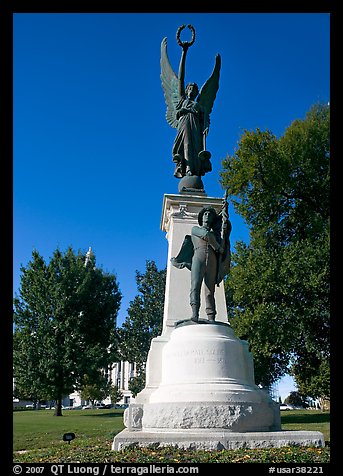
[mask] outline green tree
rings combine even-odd
[[[121,296],[115,276],[105,272],[96,266],[94,254],[86,255],[80,251],[76,255],[70,246],[64,253],[57,249],[48,264],[35,249],[31,260],[26,267],[21,267],[21,286],[14,300],[14,374],[17,391],[21,397],[28,397],[34,400],[44,398],[56,401],[56,415],[61,416],[61,402],[63,396],[75,390],[80,390],[83,385],[98,382],[100,369],[104,368],[117,359],[117,343],[116,320],[121,300]]]
[[[15,385],[13,395],[16,398],[32,401],[35,408],[40,400],[44,400],[48,398],[48,396],[45,388],[43,387],[38,369],[40,360],[42,353],[39,349],[38,340],[35,333],[33,333],[26,331],[16,331],[13,337],[14,359],[14,377]],[[36,343],[36,345],[31,344]]]
[[[95,375],[91,380],[86,374],[84,377],[84,382],[80,390],[82,400],[90,400],[93,406],[96,401],[102,402],[109,394],[111,388],[107,378],[101,370],[99,370],[97,380],[95,380]]]
[[[329,357],[323,358],[315,353],[307,353],[305,350],[292,366],[292,373],[296,381],[301,394],[308,395],[315,399],[319,399],[322,403],[323,400],[330,401],[330,362]]]
[[[144,386],[145,378],[145,366],[150,346],[151,340],[161,334],[163,321],[166,269],[158,270],[154,261],[147,260],[145,273],[136,272],[136,282],[139,293],[130,304],[128,310],[128,315],[120,330],[120,349],[122,359],[131,362],[135,362],[137,375],[128,386],[135,396]]]
[[[146,379],[145,378],[145,366],[141,363],[136,369],[137,375],[131,379],[130,379],[129,383],[128,388],[131,392],[133,397],[136,397],[137,395],[145,386]]]
[[[292,391],[285,399],[284,403],[287,404],[292,405],[296,407],[305,407],[305,409],[308,405],[306,401],[306,397],[304,397],[301,393],[296,391]]]
[[[314,105],[303,120],[295,120],[278,140],[270,131],[246,131],[241,138],[236,153],[224,160],[221,175],[222,186],[227,189],[235,209],[245,220],[250,230],[250,244],[236,243],[231,272],[226,282],[230,321],[239,336],[249,340],[254,357],[256,381],[267,386],[289,371],[293,371],[298,387],[302,386],[302,393],[314,396],[310,375],[314,376],[321,366],[308,366],[306,377],[296,369],[308,362],[329,362],[329,276],[329,198],[330,116],[329,107],[325,105]],[[329,368],[323,364],[323,370]]]
[[[110,384],[109,395],[111,399],[111,403],[112,405],[118,402],[123,398],[123,394],[119,388],[118,386],[112,384],[111,386]]]

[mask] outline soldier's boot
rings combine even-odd
[[[195,322],[198,322],[199,316],[199,308],[200,306],[196,304],[192,304],[191,306],[192,310],[192,315],[191,320]]]

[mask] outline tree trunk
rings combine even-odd
[[[62,416],[62,396],[58,396],[57,400],[56,398],[55,407],[54,416]]]

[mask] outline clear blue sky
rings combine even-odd
[[[163,195],[177,193],[178,180],[174,178],[171,150],[175,132],[165,121],[166,108],[160,78],[160,43],[165,36],[168,40],[168,53],[173,68],[177,73],[181,51],[174,37],[180,24],[192,24],[196,30],[196,40],[187,55],[186,80],[203,84],[212,72],[216,53],[220,53],[222,62],[219,91],[213,108],[207,146],[212,154],[213,171],[203,178],[207,196],[223,197],[219,181],[222,158],[233,153],[244,130],[268,129],[280,137],[294,119],[303,118],[313,103],[330,101],[330,15],[326,13],[133,13],[51,13],[47,14],[17,13],[14,17],[14,158],[13,162],[14,180],[13,212],[14,230],[14,293],[19,288],[20,264],[27,265],[34,247],[48,260],[57,247],[64,251],[68,246],[86,251],[91,246],[102,269],[116,274],[123,297],[118,323],[123,323],[129,303],[136,295],[135,270],[144,272],[146,260],[154,260],[159,268],[166,267],[167,241],[160,227]],[[247,227],[230,205],[233,247],[236,240],[249,238]]]

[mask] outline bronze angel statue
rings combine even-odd
[[[187,25],[192,33],[192,41],[180,41],[180,34],[186,25],[182,25],[178,28],[176,36],[178,43],[182,48],[182,53],[177,77],[171,66],[167,53],[167,38],[163,39],[161,45],[161,80],[167,107],[166,116],[167,121],[173,128],[177,128],[177,132],[172,149],[173,161],[175,165],[174,177],[180,178],[187,176],[196,176],[200,177],[213,170],[210,160],[211,154],[206,149],[206,137],[209,130],[210,116],[219,86],[219,79],[221,63],[220,54],[216,55],[214,68],[210,77],[199,90],[197,83],[188,83],[185,87],[185,69],[186,57],[188,49],[195,41],[195,31],[193,25]]]

